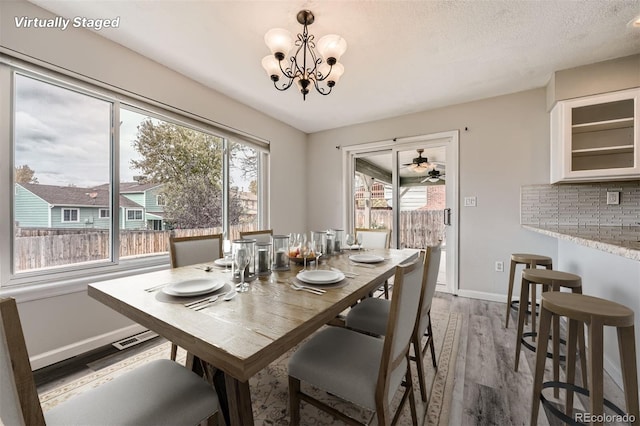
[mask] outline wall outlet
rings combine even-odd
[[[609,205],[618,205],[620,202],[620,192],[615,191],[613,192],[609,192],[608,190],[607,195],[606,204]]]
[[[477,204],[477,200],[475,196],[470,196],[472,197],[464,197],[464,206],[467,207],[475,207]]]
[[[498,272],[504,272],[504,263],[501,261],[496,261],[495,264],[495,271]]]

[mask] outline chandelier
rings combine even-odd
[[[344,66],[338,62],[346,50],[348,44],[340,35],[326,35],[319,39],[316,45],[314,36],[308,33],[308,26],[314,22],[314,14],[308,10],[302,10],[297,15],[298,22],[303,25],[303,32],[298,34],[295,43],[290,32],[284,29],[272,29],[265,34],[265,41],[272,54],[262,58],[262,65],[273,82],[276,89],[280,91],[286,91],[295,82],[305,100],[311,86],[315,87],[316,91],[323,95],[328,95],[344,72]],[[296,49],[294,55],[285,60],[287,55],[292,49]],[[320,57],[315,51],[316,46]],[[285,80],[279,84],[281,79]]]

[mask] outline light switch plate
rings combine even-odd
[[[620,202],[620,193],[616,191],[612,192],[607,191],[607,205],[618,205]]]
[[[464,206],[467,207],[474,207],[477,205],[477,201],[475,196],[470,196],[472,197],[464,197]]]

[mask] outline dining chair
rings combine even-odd
[[[386,249],[390,248],[390,229],[378,229],[358,228],[355,229],[356,238],[358,242],[363,248],[378,249]]]
[[[223,239],[222,234],[213,234],[208,235],[181,237],[170,237],[169,245],[170,249],[171,264],[172,268],[207,262],[211,262],[222,257],[223,253],[222,243]],[[170,359],[175,361],[177,354],[177,345],[173,343],[171,345]]]
[[[40,404],[15,299],[3,297],[0,301],[0,369],[2,398],[0,398],[0,424],[37,426],[74,425],[80,426],[101,424],[118,425],[197,425],[220,411],[217,393],[205,380],[178,364],[167,359],[155,360],[115,378],[109,382],[84,392],[61,403],[44,414]]]
[[[423,360],[426,353],[430,348],[433,367],[437,370],[437,361],[433,337],[432,323],[430,314],[433,297],[436,289],[441,256],[441,245],[431,247],[427,247],[424,257],[424,269],[418,316],[415,329],[411,339],[414,355],[410,359],[416,362],[422,401],[427,401],[426,382]],[[367,333],[376,336],[384,335],[391,305],[389,300],[374,298],[366,298],[350,309],[345,318],[345,326],[351,329]],[[423,347],[421,343],[423,336],[428,338]]]
[[[311,386],[375,412],[379,425],[388,425],[396,422],[407,399],[409,399],[413,425],[418,425],[411,373],[409,365],[409,350],[412,333],[415,327],[420,297],[423,268],[419,261],[407,264],[396,266],[394,292],[390,307],[384,338],[378,338],[341,327],[328,326],[315,334],[294,353],[289,362],[289,402],[291,425],[300,425],[300,400],[305,401],[349,424],[363,424],[306,393],[302,389],[301,382]],[[391,423],[390,403],[401,386],[406,386],[401,401]]]
[[[273,229],[268,230],[246,231],[239,233],[241,239],[255,239],[257,243],[267,242],[267,243],[271,242],[271,238],[273,234]]]
[[[390,229],[384,229],[355,228],[356,239],[361,247],[365,249],[390,249]],[[386,279],[383,285],[383,290],[385,299],[389,299],[389,283]]]

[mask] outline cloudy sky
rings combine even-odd
[[[15,166],[27,165],[34,171],[39,183],[64,186],[73,185],[80,187],[89,187],[109,182],[110,110],[111,106],[109,102],[35,80],[21,75],[16,75],[16,86]],[[133,176],[140,173],[129,168],[130,158],[137,158],[137,154],[130,144],[136,137],[136,126],[146,117],[133,112],[121,110],[121,181],[132,181]]]

